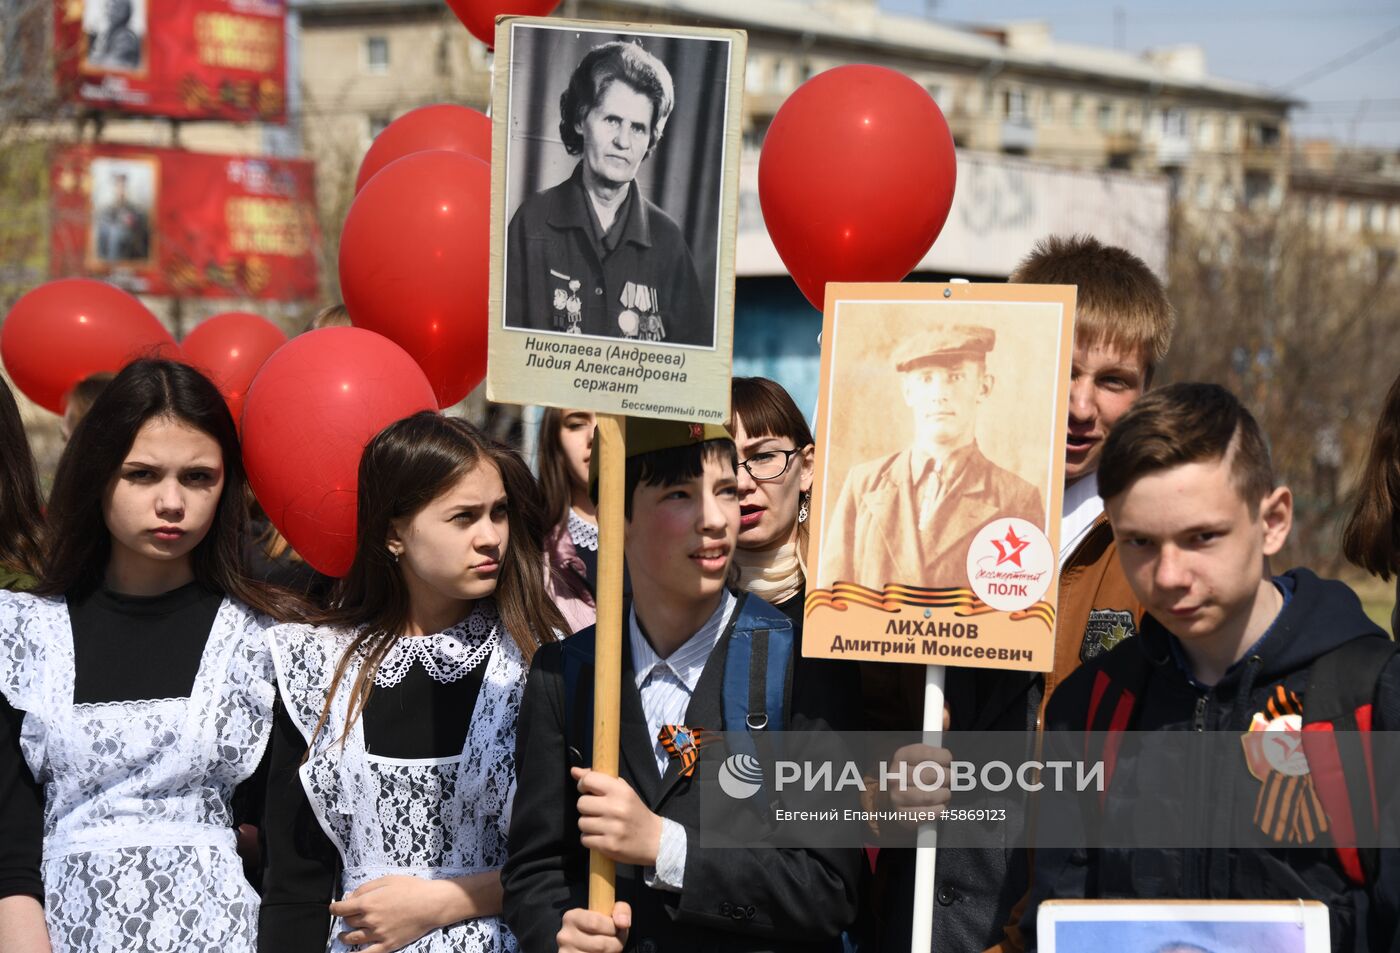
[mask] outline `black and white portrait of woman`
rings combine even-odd
[[[725,139],[731,52],[728,40],[663,34],[626,34],[517,23],[511,38],[506,192],[508,223],[506,242],[503,322],[506,329],[640,341],[711,349],[715,348]]]

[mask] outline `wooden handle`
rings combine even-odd
[[[598,415],[598,431],[593,452],[599,455],[599,482],[598,515],[599,534],[594,692],[593,759],[592,769],[616,777],[619,769],[619,723],[623,620],[622,611],[625,472],[625,416]],[[596,851],[590,851],[589,910],[611,916],[615,899],[615,862]]]

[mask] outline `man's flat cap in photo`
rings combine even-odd
[[[909,371],[925,365],[982,358],[995,346],[995,331],[989,328],[965,325],[946,325],[918,332],[910,336],[895,352],[896,368],[899,372]]]

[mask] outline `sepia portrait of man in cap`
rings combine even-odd
[[[1044,529],[1045,509],[1040,491],[1022,478],[990,461],[979,449],[976,438],[979,409],[994,388],[994,379],[986,370],[986,357],[995,347],[995,332],[989,328],[966,325],[945,325],[914,334],[893,355],[904,399],[913,416],[914,438],[911,447],[851,468],[823,535],[820,585],[851,582],[877,589],[887,583],[934,588],[969,586],[965,560],[973,537],[988,521],[1007,516],[1020,517]]]

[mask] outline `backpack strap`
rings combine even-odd
[[[1323,806],[1339,861],[1348,879],[1362,887],[1375,881],[1378,859],[1377,836],[1379,821],[1374,758],[1371,739],[1373,707],[1379,676],[1400,648],[1387,637],[1353,639],[1313,661],[1303,705],[1303,746],[1318,797]]]
[[[727,731],[747,730],[751,732],[785,730],[787,700],[794,643],[794,633],[790,620],[759,599],[744,597],[742,605],[736,610],[738,617],[730,635],[724,668],[722,687],[723,728]]]
[[[1085,722],[1084,756],[1087,764],[1100,759],[1104,764],[1104,786],[1098,795],[1101,807],[1111,784],[1124,731],[1128,728],[1136,702],[1142,695],[1151,673],[1151,663],[1142,649],[1141,639],[1134,639],[1127,645],[1102,657],[1103,661],[1095,675]],[[1100,758],[1094,758],[1093,746],[1097,740],[1101,740]]]
[[[741,595],[728,638],[721,691],[723,730],[759,732],[785,730],[794,646],[794,631],[790,619],[761,599]],[[589,628],[564,640],[562,647],[565,734],[570,756],[581,767],[592,763],[593,699],[592,685],[595,653],[595,629]]]

